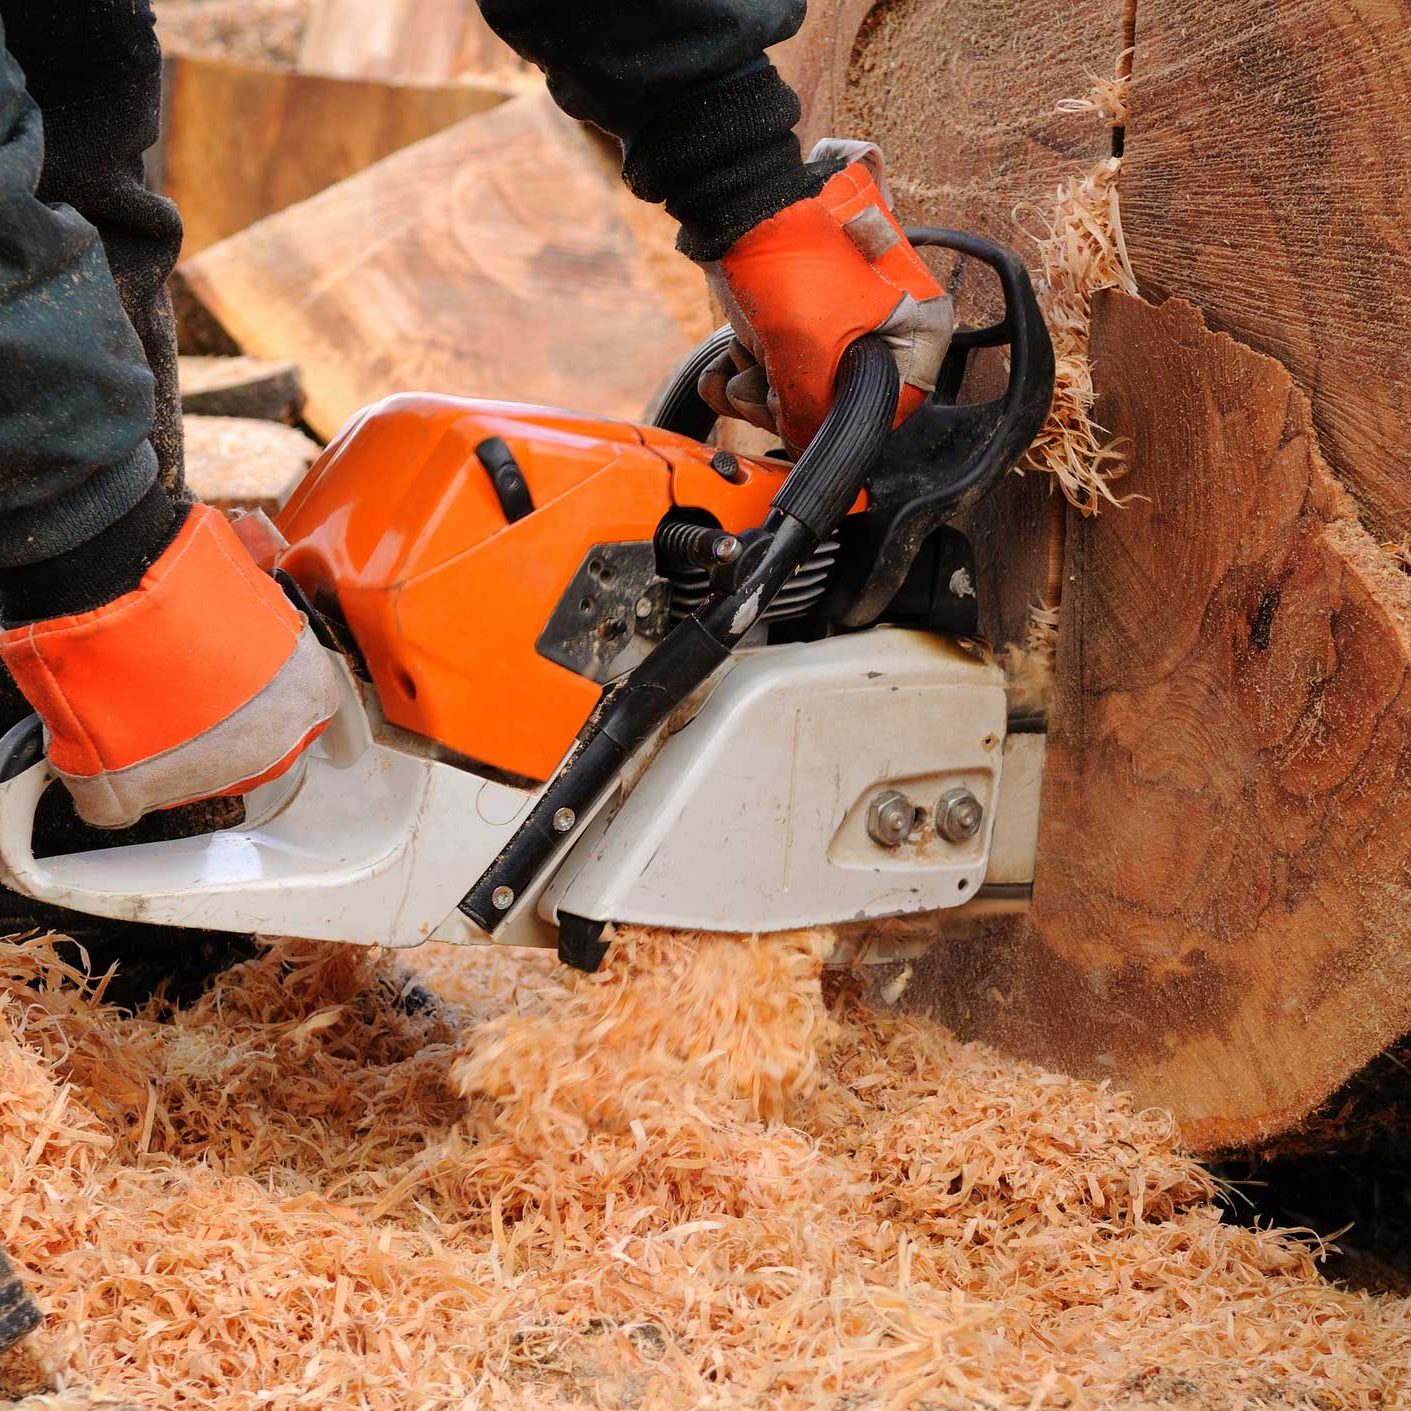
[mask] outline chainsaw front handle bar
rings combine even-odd
[[[607,691],[572,751],[523,824],[461,902],[459,909],[484,931],[493,934],[548,867],[571,835],[554,825],[566,815],[585,817],[616,779],[624,764],[690,695],[718,669],[760,619],[784,584],[838,526],[864,487],[880,455],[894,417],[900,388],[898,371],[888,347],[871,334],[851,345],[840,362],[834,406],[777,493],[765,524],[751,535],[730,590],[713,594],[693,615],[681,621],[634,671]],[[669,387],[657,419],[663,425],[673,389],[686,389],[687,377],[680,373]]]

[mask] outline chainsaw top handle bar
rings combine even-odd
[[[565,761],[517,832],[460,903],[462,912],[492,935],[517,903],[549,867],[572,833],[555,826],[566,814],[582,817],[613,783],[625,762],[682,703],[728,659],[735,648],[761,618],[785,583],[837,527],[867,483],[892,425],[900,389],[896,363],[881,338],[870,334],[850,345],[840,362],[834,406],[776,494],[764,526],[745,535],[746,551],[729,570],[731,576],[695,613],[679,622],[636,669],[608,690]],[[688,369],[701,366],[707,350],[702,347],[671,385],[695,391]]]

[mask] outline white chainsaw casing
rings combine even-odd
[[[167,925],[404,947],[424,942],[462,898],[470,870],[487,864],[532,804],[533,795],[375,739],[359,689],[341,656],[331,654],[340,687],[339,711],[296,772],[247,796],[243,826],[206,835],[35,859],[32,848],[33,815],[40,796],[53,777],[43,761],[0,786],[0,867],[11,886],[32,897],[85,913]]]
[[[876,629],[811,643],[744,652],[696,718],[668,739],[620,809],[600,812],[544,894],[540,911],[550,920],[566,913],[597,920],[727,932],[766,932],[958,907],[975,899],[986,879],[1004,755],[1006,699],[1002,672],[943,639],[903,629]],[[891,848],[872,841],[867,824],[870,802],[891,788],[918,805],[920,823],[907,842]],[[985,809],[980,832],[959,844],[945,841],[934,827],[935,803],[944,790],[967,787]]]
[[[521,895],[492,940],[499,944],[553,946],[557,915],[734,932],[760,932],[954,908],[976,899],[986,878],[1004,756],[1005,698],[1001,672],[932,635],[896,629],[878,629],[814,643],[747,650],[729,663],[695,715],[672,734],[658,734],[615,790],[576,822],[558,867]],[[32,839],[35,810],[53,775],[42,758],[0,783],[0,877],[27,896],[82,912],[168,925],[405,947],[426,941],[489,942],[457,905],[509,840],[541,792],[499,783],[378,722],[376,702],[335,655],[342,700],[334,721],[293,774],[248,796],[243,826],[202,836],[36,859]],[[867,832],[868,801],[883,787],[903,791],[926,813],[910,840],[890,850],[872,841]],[[938,838],[929,816],[942,789],[967,786],[985,808],[982,829],[959,845]]]

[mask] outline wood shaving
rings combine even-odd
[[[8,1195],[0,1235],[49,1314],[35,1341],[59,1394],[29,1404],[70,1409],[105,1401],[164,1408],[617,1408],[1116,1408],[1177,1407],[1390,1408],[1411,1395],[1411,1311],[1405,1301],[1340,1292],[1318,1278],[1315,1249],[1294,1234],[1222,1225],[1211,1176],[1178,1153],[1170,1119],[1110,1090],[1011,1061],[925,1021],[866,1009],[847,977],[820,979],[820,939],[810,933],[755,942],[626,930],[597,977],[562,971],[544,956],[427,947],[403,964],[349,948],[283,943],[226,975],[190,1010],[116,1011],[42,940],[0,945],[0,1162]]]
[[[1033,606],[1030,610],[1025,641],[1022,646],[1016,643],[1007,644],[999,656],[1004,670],[1010,711],[1017,714],[1046,711],[1050,701],[1054,682],[1058,635],[1059,609]]]
[[[1383,543],[1380,548],[1399,565],[1403,570],[1411,572],[1411,537],[1404,537],[1400,540]]]
[[[1035,290],[1052,335],[1056,363],[1055,394],[1049,417],[1020,467],[1051,475],[1069,502],[1085,515],[1096,514],[1103,503],[1121,505],[1111,487],[1124,471],[1121,449],[1110,444],[1103,429],[1092,420],[1094,389],[1088,350],[1092,297],[1103,288],[1118,288],[1135,296],[1137,288],[1122,234],[1118,185],[1122,158],[1111,157],[1061,183],[1047,206],[1025,203],[1015,208],[1014,219],[1035,241],[1040,265]],[[1127,78],[1120,75],[1112,80],[1097,80],[1089,97],[1058,104],[1063,113],[1099,113],[1109,125],[1119,124],[1127,110]]]

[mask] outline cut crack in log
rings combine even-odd
[[[1121,513],[1071,521],[1033,913],[1004,940],[937,948],[923,992],[932,1008],[961,1031],[1088,1076],[1109,1076],[1175,1112],[1196,1152],[1255,1146],[1294,1123],[1411,1026],[1411,837],[1398,821],[1411,776],[1411,582],[1386,559],[1320,456],[1307,402],[1281,364],[1205,327],[1195,306],[1178,299],[1157,307],[1112,291],[1098,297],[1092,349],[1100,386],[1099,419],[1131,442],[1129,490],[1145,497]]]

